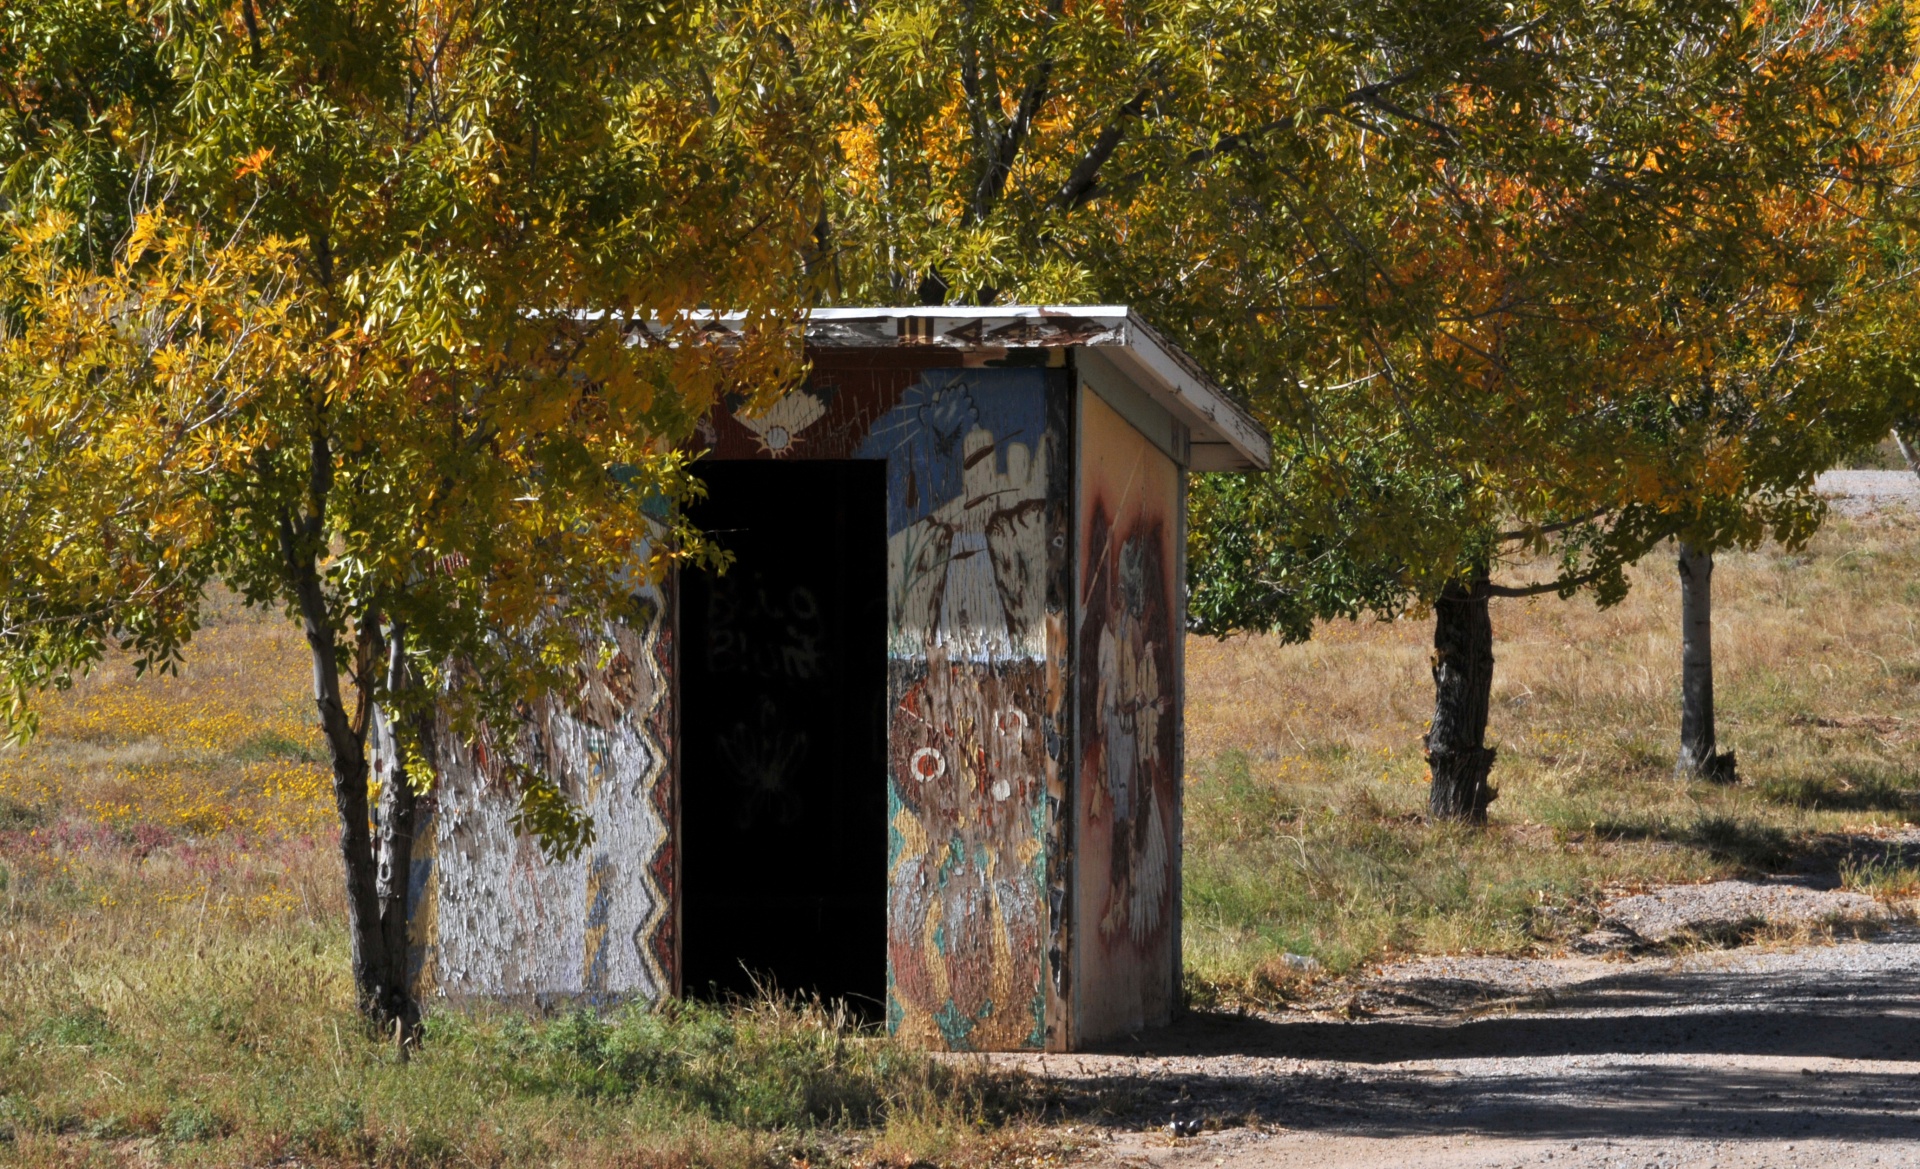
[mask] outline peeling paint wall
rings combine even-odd
[[[961,368],[956,354],[910,350],[821,352],[810,384],[762,417],[742,418],[716,413],[709,436],[716,457],[876,459],[886,462],[888,526],[889,786],[888,1017],[892,1030],[916,1043],[951,1049],[1036,1048],[1048,1042],[1047,950],[1060,929],[1063,900],[1047,897],[1049,818],[1064,789],[1059,767],[1068,694],[1056,651],[1066,641],[1068,381],[1061,368]]]
[[[1044,951],[1048,925],[1045,879],[1047,744],[1055,706],[1047,670],[1048,463],[1059,445],[1047,442],[1047,370],[929,370],[875,426],[859,453],[888,461],[890,779],[889,1022],[898,1034],[929,1045],[959,1049],[1039,1048],[1045,1041]]]
[[[423,998],[488,996],[545,1003],[570,999],[599,1002],[632,996],[651,1001],[673,991],[673,854],[670,834],[673,788],[664,729],[671,725],[667,682],[671,653],[666,592],[649,589],[652,618],[641,627],[616,629],[619,648],[604,669],[583,668],[572,702],[541,702],[511,740],[497,735],[466,743],[440,728],[438,789],[422,803],[412,878],[412,937],[416,988]],[[549,775],[594,818],[597,839],[581,858],[554,864],[508,823],[518,804],[502,764],[509,759]],[[382,778],[391,749],[375,750]]]
[[[887,487],[889,776],[888,1025],[910,1041],[954,1050],[1063,1047],[1072,881],[1067,856],[1072,714],[1073,385],[1064,367],[963,368],[961,354],[936,346],[818,351],[810,383],[758,418],[716,409],[700,436],[712,459],[859,458],[885,462]],[[427,804],[415,869],[415,937],[422,991],[452,996],[653,1000],[676,989],[670,691],[673,622],[659,596],[653,622],[623,636],[623,652],[607,671],[584,674],[578,702],[537,709],[512,742],[443,745],[441,790]],[[502,751],[552,776],[594,816],[598,837],[588,857],[557,866],[508,826],[515,804],[499,763]]]
[[[1180,742],[1181,476],[1180,468],[1094,392],[1083,389],[1078,400],[1080,417],[1076,537],[1076,726],[1079,753],[1074,838],[1073,1042],[1088,1043],[1168,1021],[1177,991]]]

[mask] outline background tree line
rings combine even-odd
[[[178,662],[216,583],[286,611],[306,629],[341,821],[356,983],[370,1018],[410,1026],[402,927],[412,792],[426,789],[431,704],[472,734],[567,680],[628,609],[631,581],[715,554],[678,516],[696,419],[724,392],[767,403],[801,376],[797,326],[814,305],[1126,301],[1165,329],[1275,429],[1276,470],[1195,484],[1191,550],[1196,628],[1308,634],[1325,617],[1434,613],[1436,710],[1426,742],[1436,816],[1480,819],[1494,794],[1484,736],[1493,663],[1489,600],[1537,593],[1623,595],[1626,566],[1673,538],[1701,621],[1714,549],[1808,536],[1821,517],[1812,475],[1920,410],[1912,356],[1912,26],[1904,2],[1649,0],[1621,4],[1280,0],[631,0],[566,8],[514,0],[53,0],[0,13],[0,444],[0,645],[15,732],[32,730],[32,698],[123,646],[156,670]],[[564,853],[592,831],[549,782],[523,776],[522,824]],[[385,712],[411,769],[370,831],[367,736]],[[1710,668],[1691,670],[1686,767],[1722,772],[1711,736]],[[748,313],[743,336],[716,345],[690,313],[716,305]],[[1510,579],[1517,553],[1555,566],[1541,579]]]

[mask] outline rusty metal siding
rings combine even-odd
[[[1076,529],[1076,627],[1078,767],[1074,828],[1073,1042],[1081,1045],[1168,1021],[1177,991],[1179,828],[1180,575],[1180,469],[1096,394],[1084,389],[1078,399],[1080,429]]]

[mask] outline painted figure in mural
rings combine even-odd
[[[1045,753],[1031,713],[1045,708],[1045,414],[1040,371],[929,370],[874,427],[860,453],[889,460],[889,586],[893,775],[890,934],[893,1021],[898,1029],[956,1048],[1037,1045],[1043,1025],[1039,964],[1044,917],[1039,868]]]
[[[1160,592],[1155,542],[1135,532],[1121,543],[1117,560],[1117,596],[1099,636],[1097,653],[1098,703],[1107,792],[1112,805],[1115,845],[1111,857],[1111,901],[1099,925],[1104,936],[1124,934],[1135,944],[1143,944],[1159,927],[1166,895],[1166,827],[1155,782],[1165,768],[1160,731],[1169,706],[1157,658],[1168,648],[1164,607],[1150,605],[1150,598]]]
[[[736,412],[734,418],[756,438],[759,451],[776,459],[788,457],[802,442],[801,432],[820,420],[826,412],[826,404],[820,396],[804,391],[796,391],[779,398],[772,407],[757,415],[747,415]]]
[[[1083,537],[1082,604],[1079,646],[1088,670],[1082,674],[1081,722],[1087,839],[1081,841],[1082,856],[1104,862],[1105,883],[1086,912],[1104,951],[1144,954],[1160,943],[1171,916],[1176,730],[1172,713],[1175,583],[1169,573],[1173,519],[1162,513],[1171,492],[1143,492],[1136,468],[1123,465],[1103,469],[1089,492]]]
[[[1025,444],[1006,444],[1004,474],[994,467],[999,446],[989,431],[976,427],[965,437],[962,460],[966,470],[960,495],[900,535],[903,589],[898,599],[898,614],[929,631],[955,655],[985,660],[1033,657],[1031,641],[1040,613],[1039,587],[1023,575],[1033,553],[1024,547],[1042,520],[1044,472]]]
[[[921,383],[909,389],[897,409],[875,426],[867,447],[884,450],[890,438],[904,446],[889,477],[902,479],[889,527],[890,628],[894,631],[896,654],[924,654],[930,645],[945,645],[950,657],[983,661],[1040,658],[1045,548],[1040,532],[1045,490],[1045,458],[1038,455],[1040,420],[1009,430],[983,424],[974,378],[965,371],[931,371]]]

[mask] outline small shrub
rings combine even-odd
[[[40,1120],[28,1100],[10,1095],[0,1094],[0,1143],[15,1141],[21,1136],[38,1128]]]
[[[43,1021],[30,1032],[30,1039],[41,1044],[60,1047],[108,1047],[116,1040],[117,1034],[111,1022],[101,1010],[89,1004],[70,1011],[55,1015]]]
[[[383,1134],[377,1160],[403,1165],[427,1165],[442,1164],[462,1159],[460,1145],[439,1128],[410,1128]]]
[[[1838,869],[1842,888],[1881,898],[1911,897],[1920,894],[1920,867],[1898,852],[1879,856],[1862,858],[1849,857],[1842,860]]]
[[[198,1103],[190,1103],[176,1106],[166,1113],[160,1124],[161,1135],[171,1141],[184,1144],[208,1140],[220,1135],[222,1127],[217,1117],[212,1110]]]
[[[1649,776],[1663,774],[1674,766],[1672,751],[1663,743],[1659,743],[1638,735],[1615,740],[1620,760],[1620,769],[1630,774]]]
[[[0,831],[15,831],[26,830],[42,826],[47,821],[44,812],[27,804],[0,794]]]
[[[1750,869],[1763,869],[1777,866],[1788,857],[1790,839],[1782,828],[1728,816],[1702,816],[1690,825],[1683,836],[1683,841],[1703,849],[1711,856]]]
[[[364,1109],[358,1100],[347,1097],[335,1097],[312,1106],[293,1121],[290,1134],[294,1145],[303,1151],[320,1156],[357,1157],[366,1155],[370,1144],[366,1131]]]
[[[307,763],[318,762],[318,755],[310,745],[301,743],[278,731],[270,730],[259,733],[236,747],[232,753],[233,758],[249,762],[263,762],[273,760],[284,760]]]

